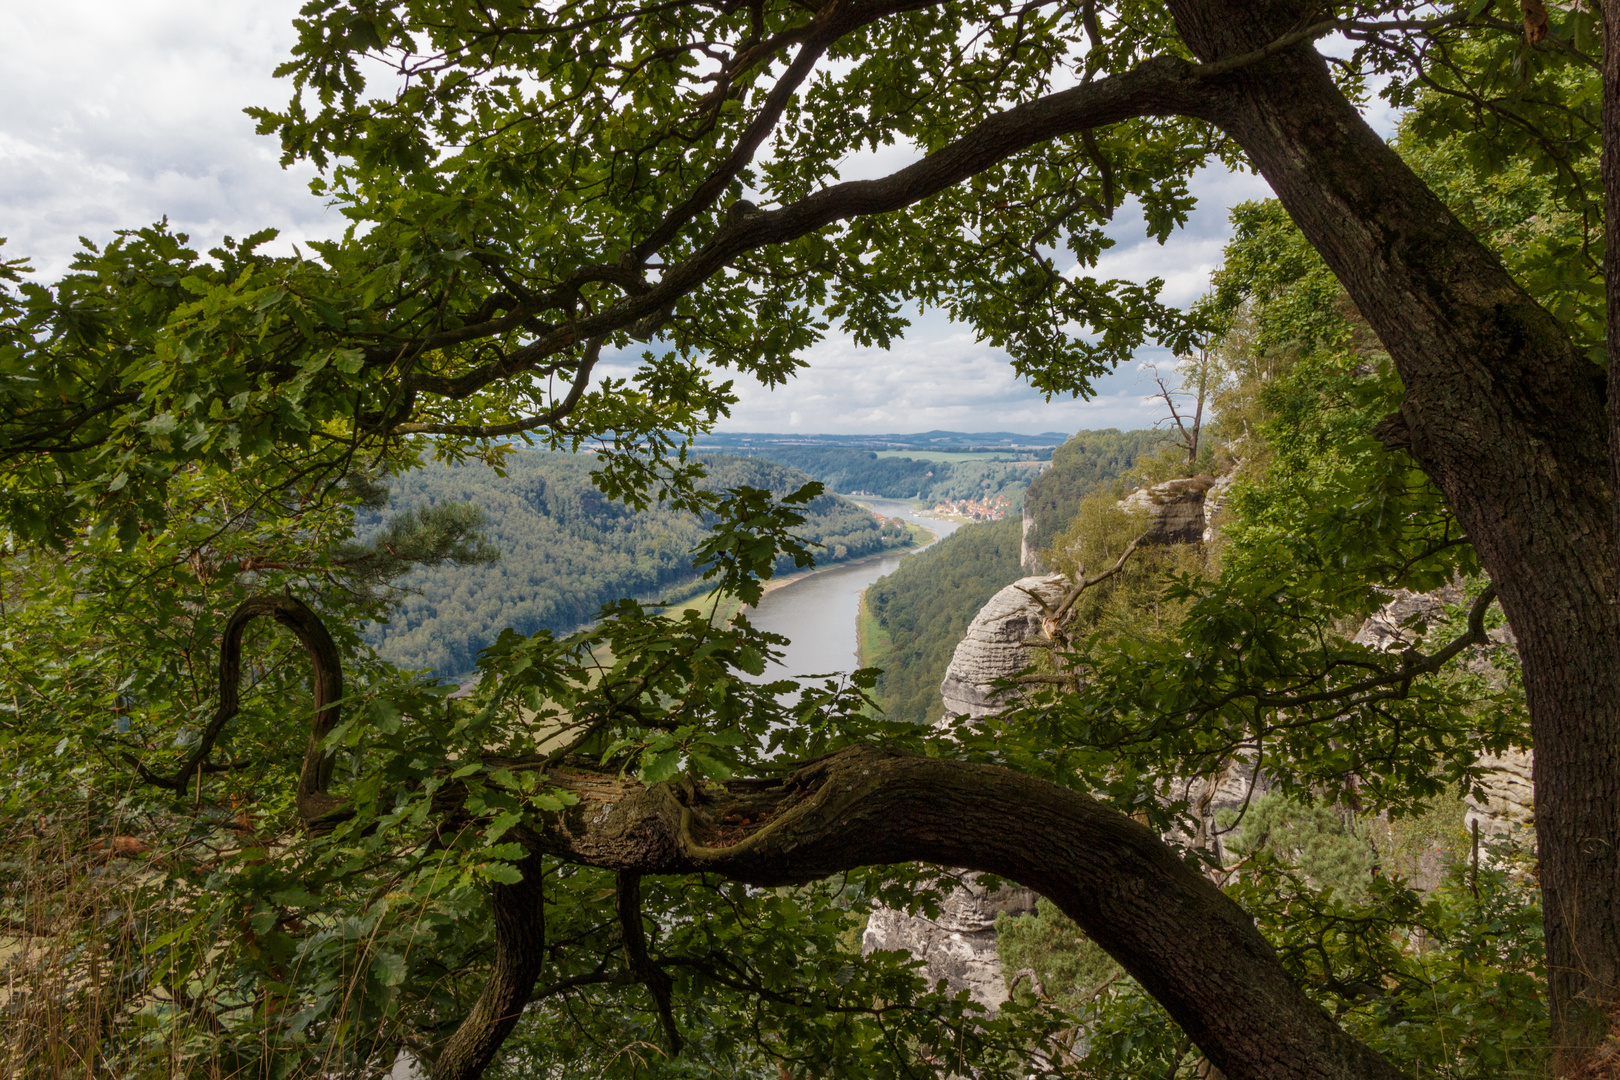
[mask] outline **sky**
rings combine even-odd
[[[299,240],[337,235],[342,219],[308,191],[312,167],[281,168],[275,140],[256,134],[244,106],[282,106],[289,88],[270,74],[291,48],[296,0],[55,0],[0,5],[0,34],[9,43],[0,86],[0,230],[5,258],[30,257],[39,280],[51,281],[66,268],[82,236],[103,244],[118,229],[144,226],[164,217],[203,247],[268,226],[282,230],[272,250],[288,251]],[[804,355],[810,366],[787,388],[773,391],[739,380],[740,402],[722,428],[730,431],[855,433],[945,430],[1039,432],[1152,426],[1162,415],[1137,364],[1126,365],[1098,383],[1093,399],[1048,401],[1014,376],[1005,355],[975,340],[971,330],[929,312],[885,355],[833,334]],[[1122,206],[1109,230],[1117,245],[1104,254],[1095,272],[1099,278],[1165,279],[1164,300],[1183,306],[1203,293],[1229,233],[1226,210],[1237,202],[1270,196],[1264,180],[1249,174],[1205,170],[1193,185],[1200,204],[1187,225],[1162,246],[1147,237],[1140,216]],[[846,165],[844,177],[880,175],[910,159],[906,149],[896,148]],[[1163,363],[1168,357],[1149,349],[1137,359]]]

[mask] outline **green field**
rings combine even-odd
[[[995,451],[961,452],[934,450],[883,450],[874,452],[879,458],[910,458],[916,460],[922,460],[946,462],[989,461],[1013,464],[1028,464],[1032,466],[1040,464],[1033,460],[1016,457],[1007,452]]]

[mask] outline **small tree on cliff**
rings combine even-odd
[[[1616,15],[1458,3],[1418,18],[1396,5],[1225,2],[1013,4],[874,0],[716,5],[317,3],[300,16],[292,106],[255,113],[287,150],[324,168],[319,187],[356,226],[312,260],[262,258],[255,237],[200,257],[159,229],[86,255],[55,291],[27,285],[8,295],[0,425],[7,473],[0,494],[13,534],[38,544],[114,535],[132,552],[166,535],[181,488],[222,474],[251,479],[267,496],[323,500],[356,465],[405,467],[418,452],[499,455],[499,441],[526,434],[560,447],[604,439],[602,486],[633,501],[659,495],[712,515],[716,537],[701,553],[724,584],[747,597],[790,536],[793,513],[753,491],[700,495],[679,438],[716,422],[733,399],[717,368],[781,384],[832,320],[866,346],[894,340],[905,301],[944,306],[1048,393],[1076,393],[1150,337],[1180,352],[1194,329],[1148,287],[1058,272],[1057,243],[1089,266],[1107,243],[1100,226],[1130,197],[1162,240],[1188,212],[1190,173],[1211,158],[1256,167],[1392,357],[1406,395],[1379,433],[1432,479],[1492,580],[1519,640],[1537,750],[1537,823],[1557,1043],[1572,1068],[1605,1038],[1620,992],[1620,614],[1616,604],[1615,448],[1590,304],[1551,313],[1368,126],[1347,96],[1367,69],[1388,73],[1397,102],[1424,86],[1459,100],[1474,154],[1535,158],[1576,215],[1595,207],[1588,155],[1600,123],[1581,73]],[[477,1076],[523,1011],[546,961],[544,858],[616,872],[616,950],[656,1005],[666,1051],[679,1050],[669,975],[643,931],[644,873],[795,886],[860,866],[924,860],[997,873],[1039,888],[1127,968],[1229,1077],[1394,1076],[1299,991],[1244,913],[1127,816],[1031,773],[1042,759],[1011,742],[976,763],[874,748],[871,739],[906,735],[862,720],[842,689],[814,693],[788,723],[770,696],[736,681],[770,645],[747,629],[652,620],[632,604],[583,637],[501,641],[471,714],[407,691],[339,718],[340,650],[315,609],[281,595],[253,600],[226,624],[221,709],[184,762],[141,761],[146,776],[182,792],[208,773],[212,741],[233,722],[237,648],[247,622],[266,614],[294,629],[318,664],[315,729],[294,787],[313,851],[400,860],[402,880],[476,835],[494,909],[495,958],[477,1002],[433,1001],[457,1030],[426,1050],[439,1077]],[[1463,646],[1392,665],[1246,675],[1237,698],[1321,723],[1315,745],[1341,745],[1332,724],[1353,716],[1383,753],[1351,768],[1421,786],[1411,689]],[[847,155],[905,139],[924,156],[880,179],[835,182]],[[712,983],[772,993],[763,965],[688,959]],[[597,373],[603,350],[656,341],[629,382]],[[399,68],[398,92],[367,99],[363,75],[379,57]],[[1329,65],[1313,45],[1334,32],[1357,43],[1357,61]],[[286,933],[288,893],[251,926],[267,943]],[[573,733],[544,739],[510,718],[519,704]],[[1620,101],[1620,48],[1604,50],[1604,103]],[[1438,750],[1466,773],[1468,740],[1456,732]],[[403,977],[391,961],[376,972],[378,1001]],[[1620,196],[1611,158],[1604,171],[1611,218]],[[735,769],[769,770],[771,779],[724,783]],[[257,952],[277,981],[292,960]],[[247,497],[240,521],[274,510]],[[589,749],[606,773],[566,755]],[[916,1029],[905,1046],[943,1045]]]

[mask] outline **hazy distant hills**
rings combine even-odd
[[[1070,433],[1048,432],[1033,435],[1007,432],[986,432],[970,433],[935,430],[921,433],[899,434],[836,434],[723,432],[703,435],[697,441],[697,447],[736,452],[741,449],[774,446],[801,446],[831,448],[939,450],[967,452],[978,450],[1023,449],[1051,449],[1061,445],[1070,438]]]

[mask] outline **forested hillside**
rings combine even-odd
[[[1106,430],[1079,432],[1054,451],[1052,467],[1035,480],[1025,494],[1024,505],[1036,522],[1027,540],[1036,553],[1048,547],[1074,517],[1083,498],[1102,484],[1111,482],[1132,468],[1140,458],[1153,454],[1165,441],[1165,435],[1158,430]]]
[[[1021,506],[1024,492],[1041,467],[1037,462],[981,460],[936,461],[919,458],[878,456],[874,451],[847,448],[771,447],[770,458],[800,470],[824,482],[830,491],[867,494],[896,499],[915,499],[931,503],[947,499],[984,498],[1005,494],[1014,510]]]
[[[389,510],[362,521],[363,533],[381,528],[390,515],[420,506],[468,502],[483,510],[485,534],[502,557],[488,565],[431,567],[417,570],[403,581],[409,591],[386,623],[372,623],[366,636],[384,657],[405,668],[426,668],[442,678],[469,673],[478,654],[507,626],[526,634],[539,630],[567,631],[590,620],[603,603],[624,596],[653,597],[662,590],[678,590],[695,579],[690,552],[706,533],[703,523],[691,514],[657,507],[640,513],[607,498],[589,481],[594,462],[586,456],[519,451],[507,461],[504,478],[485,465],[431,465],[393,480]],[[811,502],[799,536],[824,546],[816,551],[819,564],[865,555],[905,543],[907,532],[898,525],[882,526],[868,511],[834,495],[824,495]],[[785,495],[810,480],[802,473],[765,460],[716,455],[704,459],[709,474],[704,486],[717,490],[747,485]],[[792,559],[784,557],[778,571],[792,569]]]
[[[898,569],[868,588],[863,599],[861,646],[863,664],[884,668],[874,693],[887,718],[922,723],[938,719],[942,710],[938,688],[956,645],[979,608],[1002,587],[1019,577],[1021,523],[1011,520],[966,525],[930,549],[902,560]]]

